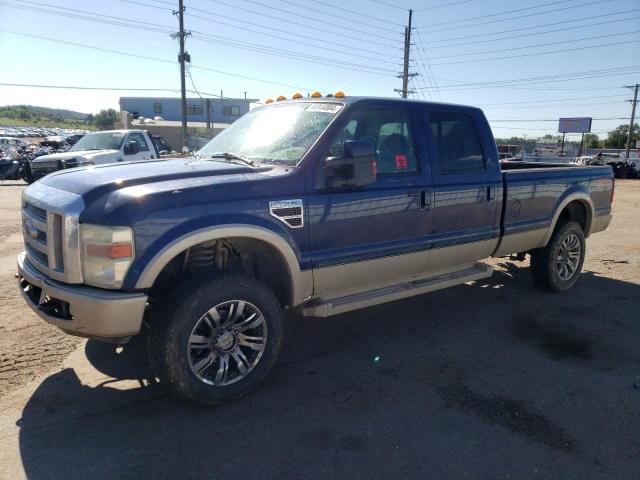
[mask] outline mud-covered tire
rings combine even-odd
[[[214,275],[200,275],[188,279],[176,288],[160,307],[159,313],[153,321],[148,337],[148,353],[152,368],[163,386],[173,393],[190,402],[206,406],[214,406],[246,395],[263,381],[276,361],[280,350],[284,333],[284,315],[280,304],[271,290],[262,281],[237,275],[218,276]],[[200,365],[208,359],[211,365],[200,371]],[[247,328],[258,323],[260,315],[265,320],[253,328]],[[225,373],[218,377],[226,362]],[[238,378],[232,377],[233,371],[237,371]],[[226,322],[231,322],[230,326],[223,328]],[[240,349],[241,354],[229,349]],[[245,372],[241,372],[241,362]]]
[[[540,287],[548,291],[561,293],[570,290],[575,284],[580,276],[585,256],[585,242],[584,233],[581,226],[575,221],[562,222],[557,226],[546,247],[531,251],[530,269],[534,282]],[[565,265],[563,270],[561,258],[568,259],[567,251],[571,252],[575,261],[575,266],[569,271]],[[575,250],[567,250],[568,244],[578,249],[577,256]]]

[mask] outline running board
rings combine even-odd
[[[354,310],[384,303],[442,289],[491,276],[493,272],[493,267],[482,263],[476,263],[470,268],[433,277],[415,280],[408,282],[384,287],[338,297],[314,300],[302,306],[301,314],[307,316],[326,317]]]

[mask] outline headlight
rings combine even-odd
[[[134,258],[134,241],[133,232],[130,227],[115,227],[86,224],[80,224],[80,230],[81,236],[82,268],[84,282],[89,285],[104,288],[117,289],[121,287],[127,272]]]

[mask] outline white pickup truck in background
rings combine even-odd
[[[144,130],[112,130],[92,133],[83,137],[67,151],[38,157],[29,163],[28,181],[31,183],[55,171],[70,168],[89,165],[98,165],[121,162],[148,160],[153,160],[160,157],[160,153],[150,135]]]

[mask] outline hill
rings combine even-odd
[[[0,106],[0,125],[18,125],[71,127],[82,126],[87,118],[88,114],[70,110],[27,105]]]

